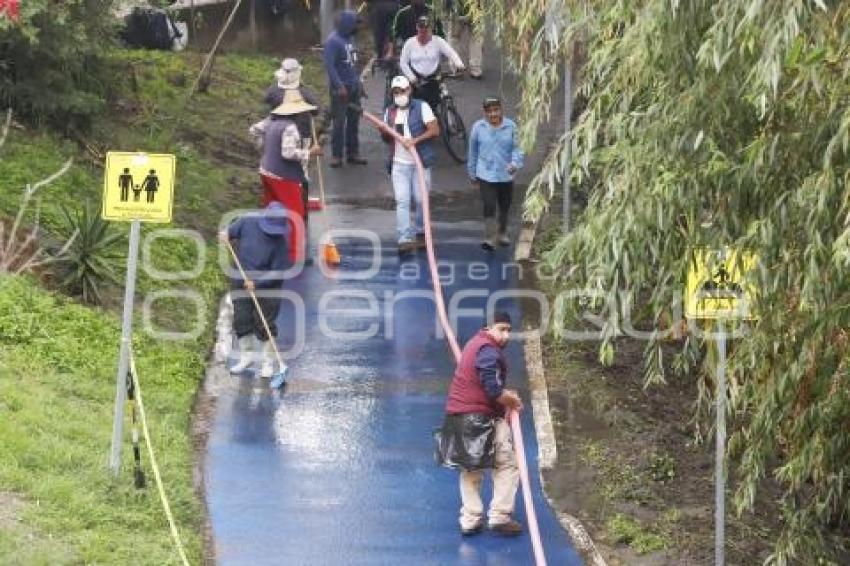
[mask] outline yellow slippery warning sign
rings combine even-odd
[[[131,221],[135,220],[151,222],[171,223],[175,173],[175,156],[168,154],[156,154],[121,152],[108,152],[106,157],[102,217],[107,220]]]
[[[686,317],[696,319],[756,319],[754,309],[756,293],[755,285],[748,276],[755,268],[757,259],[753,253],[728,248],[721,250],[698,249],[694,251],[689,266],[686,288]]]

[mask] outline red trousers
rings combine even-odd
[[[275,201],[279,202],[289,211],[301,218],[301,223],[290,219],[290,236],[288,240],[290,258],[293,263],[304,259],[306,246],[305,223],[305,206],[301,182],[266,176],[261,174],[261,178],[264,190],[261,204],[265,207],[270,202]]]

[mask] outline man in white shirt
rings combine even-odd
[[[431,33],[430,21],[426,15],[417,20],[417,35],[407,40],[402,49],[399,62],[402,71],[414,87],[414,96],[428,103],[433,111],[440,103],[439,84],[436,79],[439,69],[441,57],[446,56],[456,70],[461,71],[465,70],[465,66],[456,51],[442,38]]]
[[[393,102],[384,113],[384,122],[404,139],[400,141],[388,134],[382,134],[383,140],[389,144],[390,148],[387,166],[391,175],[396,203],[396,216],[399,253],[407,253],[424,246],[424,220],[422,210],[422,192],[430,191],[431,179],[431,168],[436,158],[432,140],[440,135],[439,126],[432,110],[426,102],[411,97],[411,84],[405,76],[396,76],[391,83]],[[415,147],[424,167],[425,187],[421,187],[413,154],[410,151]],[[416,219],[411,223],[410,205],[412,199],[416,204]]]

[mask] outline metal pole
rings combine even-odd
[[[251,0],[249,8],[249,26],[252,44],[252,48],[256,49],[258,45],[258,32],[257,28],[256,5],[256,0]]]
[[[320,43],[323,44],[334,28],[334,15],[335,9],[334,4],[334,0],[320,0],[320,5],[319,9],[320,13],[320,31],[321,35],[320,39]]]
[[[716,483],[715,496],[715,566],[723,566],[725,562],[724,552],[725,540],[725,473],[726,413],[726,339],[724,325],[722,320],[718,320],[717,346],[718,350],[717,371],[716,406],[716,464],[715,479]]]
[[[570,53],[568,53],[565,59],[564,74],[564,86],[565,138],[566,142],[563,172],[563,183],[564,187],[563,204],[563,229],[564,235],[570,231],[571,224],[570,220],[571,202],[570,174],[571,168],[571,125],[572,103],[572,88],[571,65]]]
[[[140,233],[140,221],[135,220],[131,222],[127,266],[122,323],[122,332],[116,384],[116,391],[112,440],[109,466],[115,476],[119,474],[121,462],[121,454],[123,430],[123,414],[127,391],[127,377],[129,369],[129,357],[132,335],[132,321],[138,256]]]

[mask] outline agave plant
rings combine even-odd
[[[63,205],[62,210],[65,221],[63,232],[69,234],[78,233],[71,246],[55,261],[59,268],[60,286],[68,292],[81,297],[84,302],[99,305],[102,301],[101,289],[105,283],[119,284],[118,274],[122,259],[118,245],[124,238],[123,234],[117,232],[92,209],[88,202],[81,208],[71,212]]]

